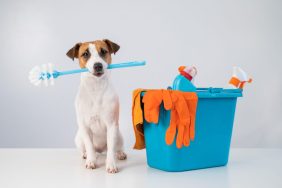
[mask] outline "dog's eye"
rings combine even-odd
[[[87,51],[83,53],[82,56],[83,57],[86,59],[89,58],[89,52]]]
[[[102,48],[101,47],[100,55],[103,56],[104,56],[108,53],[107,50],[106,50]]]

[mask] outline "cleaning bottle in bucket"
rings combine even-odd
[[[247,83],[251,83],[252,81],[252,80],[244,70],[239,67],[233,67],[233,71],[232,76],[229,82],[228,88],[233,89],[243,89],[243,88],[246,82]]]
[[[197,75],[197,71],[196,67],[192,66],[180,66],[178,69],[180,73],[175,79],[173,83],[173,85],[172,89],[175,90],[179,90],[189,92],[195,92],[196,90],[196,88],[193,83],[194,83],[195,76]]]

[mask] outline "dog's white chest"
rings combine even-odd
[[[101,135],[103,131],[104,133],[106,130],[106,125],[105,127],[100,117],[96,115],[91,117],[90,117],[88,125],[89,125],[89,127],[94,134],[99,134]]]
[[[82,75],[82,80],[79,92],[76,99],[76,107],[78,118],[85,126],[90,128],[95,132],[99,132],[105,129],[107,124],[114,122],[117,122],[118,118],[118,98],[112,86],[109,84],[107,79],[98,81],[93,80],[93,78],[83,77]]]
[[[92,119],[96,119],[99,118],[99,117],[101,113],[102,108],[102,104],[101,97],[96,96],[98,97],[95,99],[90,99],[91,103],[89,109],[90,115]]]

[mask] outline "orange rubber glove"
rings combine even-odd
[[[184,141],[185,131],[189,125],[190,119],[189,110],[186,103],[185,99],[183,96],[183,92],[177,91],[170,91],[170,93],[172,100],[173,104],[173,108],[171,110],[171,119],[170,124],[166,132],[166,136],[165,139],[167,144],[169,145],[173,143],[176,133],[176,128],[178,131],[176,141],[176,147],[181,148]]]
[[[148,90],[143,97],[142,101],[144,104],[144,116],[146,121],[152,123],[156,123],[158,122],[159,114],[159,107],[162,102],[162,95],[160,94],[160,90]]]
[[[185,99],[189,109],[190,115],[190,123],[189,130],[185,131],[185,135],[184,138],[187,138],[188,136],[185,136],[189,134],[189,135],[190,140],[194,140],[195,136],[195,125],[196,113],[197,107],[198,97],[196,93],[190,92],[192,93],[185,93],[184,96]],[[185,144],[186,140],[185,142],[184,140],[184,146]]]
[[[195,134],[195,121],[197,102],[198,99],[196,93],[192,92],[186,92],[167,90],[148,90],[142,100],[144,104],[144,115],[147,122],[154,123],[158,123],[159,117],[160,106],[163,101],[165,110],[171,110],[171,115],[170,124],[166,132],[165,140],[167,145],[171,145],[173,142],[177,131],[176,144],[177,148],[181,148],[183,146],[189,146],[190,140],[194,140]]]
[[[168,128],[167,129],[165,139],[167,145],[171,145],[173,143],[176,133],[177,128],[179,123],[179,120],[177,112],[175,109],[172,109],[171,111],[170,124]]]
[[[197,97],[196,93],[190,92],[192,93],[188,92],[172,91],[171,96],[172,94],[173,109],[172,107],[171,114],[171,119],[170,124],[166,132],[166,144],[171,145],[173,142],[176,134],[176,130],[178,130],[176,141],[176,147],[181,148],[183,143],[184,146],[189,146],[190,142],[190,140],[194,140],[195,134],[195,119],[197,103]]]
[[[142,101],[144,104],[144,112],[145,120],[148,122],[157,124],[158,123],[160,107],[161,103],[164,102],[164,107],[166,110],[171,109],[172,103],[169,93],[167,90],[150,90],[148,91],[147,91],[142,100]]]
[[[183,142],[189,140],[190,141],[189,135],[185,134],[185,130],[187,132],[189,132],[190,116],[189,110],[187,104],[183,95],[183,92],[178,91],[174,91],[173,93],[178,99],[175,104],[175,109],[176,109],[179,120],[177,136],[176,141],[176,146],[179,148],[181,148],[183,143],[186,146],[190,145],[189,144],[189,142],[185,143]]]

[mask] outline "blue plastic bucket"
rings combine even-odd
[[[159,120],[158,124],[154,124],[144,121],[144,131],[146,148],[147,162],[149,166],[155,168],[166,171],[183,171],[227,165],[232,133],[233,123],[236,106],[237,97],[242,97],[242,89],[203,88],[197,88],[196,92],[198,96],[198,102],[196,114],[195,131],[195,138],[188,147],[183,146],[181,149],[177,149],[175,141],[172,145],[166,145],[165,140],[165,134],[170,122],[170,111],[166,111],[161,104]],[[184,91],[188,90],[184,77],[178,75],[172,88]]]

